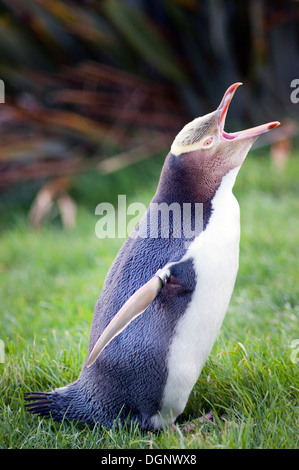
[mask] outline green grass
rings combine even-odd
[[[94,230],[97,218],[94,214],[95,206],[102,201],[115,202],[117,194],[128,194],[128,202],[137,201],[148,203],[154,193],[162,161],[157,157],[105,178],[90,173],[76,178],[73,193],[78,203],[77,228],[69,232],[62,229],[56,218],[37,233],[28,227],[26,213],[35,189],[27,185],[2,198],[0,226],[2,230],[0,249],[1,302],[0,307],[0,337],[5,345],[5,362],[0,365],[0,448],[92,448],[129,449],[267,448],[298,448],[298,367],[291,342],[299,338],[298,317],[298,227],[298,187],[299,159],[294,155],[283,172],[278,172],[267,157],[252,151],[240,173],[234,191],[241,207],[242,231],[239,272],[231,303],[220,334],[199,380],[193,390],[184,413],[177,423],[189,422],[205,412],[212,411],[215,420],[198,426],[194,432],[184,435],[178,428],[157,433],[143,433],[137,425],[120,429],[91,428],[71,422],[56,423],[30,415],[24,410],[23,393],[32,390],[42,390],[65,385],[77,378],[87,351],[89,330],[94,306],[108,269],[123,240],[97,240]],[[22,204],[15,198],[22,195]]]

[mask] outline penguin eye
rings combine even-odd
[[[210,148],[212,146],[213,142],[213,137],[211,137],[207,138],[203,143],[202,146],[205,148]]]

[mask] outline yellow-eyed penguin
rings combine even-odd
[[[250,148],[258,136],[277,126],[277,121],[239,132],[225,133],[224,126],[227,110],[239,82],[229,87],[216,111],[192,121],[179,132],[164,163],[156,193],[147,211],[134,231],[121,248],[108,273],[101,293],[96,304],[91,329],[88,356],[77,381],[51,392],[31,392],[27,397],[29,411],[42,416],[52,416],[54,420],[73,419],[92,425],[96,422],[110,428],[116,419],[121,423],[137,420],[144,430],[160,429],[165,423],[171,424],[183,412],[190,393],[214,344],[229,304],[238,270],[240,227],[239,205],[232,192],[237,174]]]

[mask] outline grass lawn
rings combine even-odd
[[[218,339],[178,423],[186,423],[208,411],[213,411],[215,421],[204,423],[186,436],[178,428],[156,433],[143,433],[137,425],[120,429],[91,428],[72,422],[57,423],[30,415],[24,410],[23,392],[62,386],[76,379],[86,356],[89,332],[94,306],[109,267],[123,241],[119,239],[98,239],[95,235],[95,225],[98,219],[94,212],[97,204],[103,201],[116,202],[118,194],[127,194],[127,202],[139,201],[148,204],[156,188],[162,160],[157,157],[105,178],[90,173],[75,178],[73,196],[78,203],[77,226],[72,232],[63,230],[57,217],[36,233],[27,224],[27,210],[34,193],[33,185],[25,185],[0,199],[0,226],[1,232],[0,255],[0,338],[5,344],[5,360],[0,366],[0,448],[128,448],[157,449],[183,448],[187,449],[210,448],[298,448],[298,376],[299,364],[293,342],[299,338],[298,313],[299,274],[298,269],[299,233],[298,229],[299,207],[299,156],[293,155],[282,173],[274,168],[267,154],[255,151],[250,153],[238,177],[234,192],[241,207],[242,236],[240,250],[240,269],[230,306]]]

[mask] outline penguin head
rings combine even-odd
[[[236,90],[241,83],[238,82],[230,86],[224,95],[219,107],[213,112],[201,117],[195,119],[184,127],[178,134],[173,142],[169,156],[172,160],[172,166],[176,166],[183,174],[187,172],[189,185],[192,179],[200,179],[209,182],[209,186],[216,188],[224,175],[234,168],[241,166],[249,150],[257,138],[262,134],[278,126],[280,123],[276,121],[265,124],[249,129],[232,133],[228,133],[224,131],[225,120],[229,105]]]

